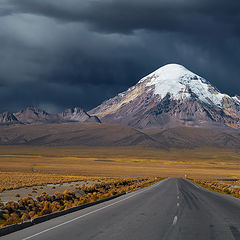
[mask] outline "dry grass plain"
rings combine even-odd
[[[228,178],[240,178],[240,151],[238,150],[204,148],[191,150],[173,149],[170,151],[156,149],[135,147],[99,147],[95,148],[91,147],[49,147],[17,146],[0,146],[0,177],[1,183],[5,182],[5,186],[9,182],[25,182],[20,178],[30,179],[34,182],[39,183],[78,180],[83,178],[80,176],[95,177],[133,177],[142,176],[149,177],[153,176],[168,177],[182,177],[186,174],[191,178],[205,179]],[[13,181],[6,181],[6,176]]]
[[[235,197],[240,198],[240,180],[236,181],[236,179],[232,179],[212,180],[206,180],[200,179],[202,180],[196,179],[187,179],[194,182],[197,184],[201,185],[201,186],[213,191],[218,192],[223,194],[227,194]]]

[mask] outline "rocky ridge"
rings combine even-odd
[[[91,122],[100,123],[100,120],[95,116],[91,116],[82,109],[77,107],[68,109],[58,114],[54,114],[48,113],[46,111],[39,109],[35,107],[27,107],[27,108],[15,113],[5,112],[1,114],[0,115],[0,124],[8,125],[17,124],[34,124],[53,123],[74,122]]]

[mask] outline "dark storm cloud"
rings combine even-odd
[[[13,88],[10,86],[7,88],[0,89],[0,103],[7,103],[8,106],[1,104],[1,111],[8,111],[10,107],[12,112],[14,112],[24,108],[27,106],[35,106],[48,111],[56,113],[61,111],[64,109],[76,106],[83,107],[89,107],[95,104],[96,98],[89,98],[89,95],[94,96],[99,99],[103,100],[103,95],[108,95],[109,93],[106,87],[106,91],[103,90],[105,86],[103,85],[98,86],[84,85],[80,87],[72,86],[61,85],[52,83],[48,84],[35,83],[31,83],[27,82],[29,83],[14,84]],[[86,99],[88,100],[86,103]]]
[[[94,107],[106,98],[110,97],[136,83],[140,78],[164,64],[174,62],[182,64],[191,70],[208,79],[221,90],[230,94],[240,94],[237,87],[239,83],[240,45],[239,27],[240,17],[240,2],[235,0],[224,1],[220,0],[134,0],[130,1],[124,0],[61,0],[55,1],[41,0],[1,0],[0,5],[0,111],[8,109],[14,111],[29,105],[34,105],[46,108],[51,111],[58,111],[71,106],[81,106],[87,109]]]
[[[224,34],[223,29],[238,30],[238,22],[240,18],[239,14],[240,2],[235,0],[229,0],[226,4],[226,0],[167,0],[162,1],[156,0],[147,1],[143,0],[124,0],[80,1],[73,0],[67,1],[58,1],[52,2],[45,0],[41,1],[21,0],[23,1],[14,0],[12,1],[15,5],[15,11],[19,11],[38,14],[64,21],[86,22],[92,24],[96,30],[111,32],[121,32],[125,33],[140,29],[144,29],[160,31],[192,32],[205,33],[210,33],[213,29],[218,33]]]

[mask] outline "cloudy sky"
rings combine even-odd
[[[124,90],[133,85],[142,77],[163,65],[169,63],[179,63],[210,81],[222,91],[232,95],[240,93],[240,1],[234,0],[109,0],[0,0],[0,112],[8,110],[13,112],[30,105],[36,106],[51,112],[57,112],[69,107],[80,106],[88,110],[96,106],[106,99]]]

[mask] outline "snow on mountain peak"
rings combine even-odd
[[[152,74],[161,75],[166,78],[172,79],[176,79],[186,74],[195,75],[194,73],[193,73],[183,66],[179,64],[168,64],[161,67],[152,73]]]
[[[200,100],[208,104],[213,104],[219,107],[223,107],[223,97],[230,97],[226,94],[222,94],[214,87],[207,81],[203,78],[190,71],[182,65],[176,64],[167,64],[148,75],[140,80],[139,83],[146,83],[146,87],[154,86],[154,94],[159,96],[163,99],[169,93],[171,98],[176,100],[183,99],[188,99],[192,97],[192,93]]]

